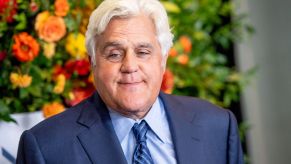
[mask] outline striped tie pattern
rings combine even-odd
[[[136,147],[133,156],[133,164],[152,164],[154,163],[151,157],[150,152],[148,148],[146,142],[146,138],[147,140],[146,134],[148,130],[148,125],[143,119],[139,124],[135,123],[132,129],[135,137],[136,139]]]

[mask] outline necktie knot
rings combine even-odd
[[[133,127],[133,132],[137,142],[139,143],[141,142],[145,142],[147,138],[146,139],[146,134],[148,130],[148,126],[146,122],[143,119],[139,124],[135,123]]]

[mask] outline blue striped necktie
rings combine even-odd
[[[133,164],[154,164],[154,163],[150,154],[150,152],[148,148],[146,142],[146,138],[147,140],[146,134],[149,128],[147,123],[143,120],[138,124],[136,122],[132,128],[134,135],[136,139],[136,147],[133,156]]]

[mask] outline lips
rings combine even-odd
[[[118,84],[125,85],[136,85],[144,82],[142,81],[133,82],[123,81],[119,81]]]
[[[141,80],[142,81],[126,81],[128,80],[122,81],[122,80],[118,82],[118,85],[122,88],[128,90],[128,89],[132,91],[132,89],[136,91],[138,88],[142,87],[142,84],[145,82]]]

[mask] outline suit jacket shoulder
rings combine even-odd
[[[166,107],[167,107],[182,115],[184,114],[184,117],[188,117],[188,119],[191,119],[192,115],[196,115],[194,119],[199,119],[199,121],[207,120],[207,122],[212,120],[214,122],[223,122],[227,120],[231,116],[229,116],[231,112],[228,110],[224,109],[205,100],[198,98],[183,96],[171,95],[163,94],[161,97]],[[199,115],[199,117],[196,116]]]
[[[199,161],[198,163],[216,164],[220,163],[243,164],[243,158],[236,119],[235,118],[231,111],[219,107],[201,99],[183,96],[177,96],[161,93],[160,96],[163,102],[168,115],[168,118],[174,142],[179,163],[189,163],[189,161]]]
[[[96,92],[95,94],[86,100],[62,113],[47,119],[43,121],[31,129],[24,132],[21,137],[18,150],[17,161],[18,164],[31,163],[36,163],[40,164],[45,163],[57,164],[68,163],[78,163],[82,164],[91,163],[113,163],[119,160],[122,164],[125,160],[118,140],[113,129],[109,115],[105,105]],[[112,154],[117,154],[114,156],[110,155]]]

